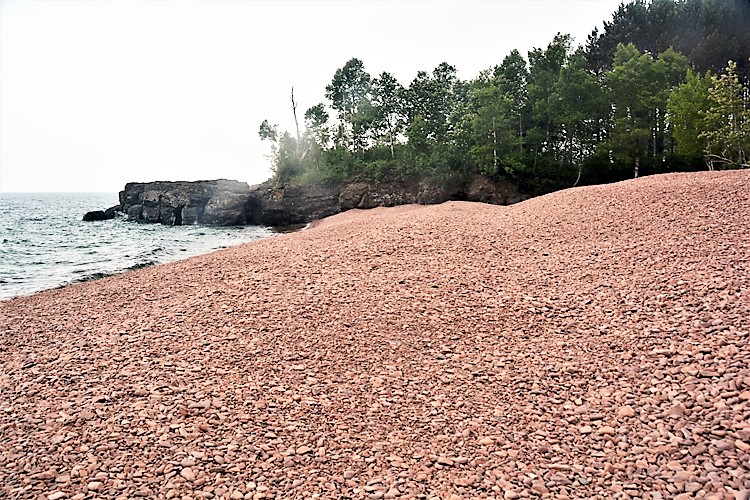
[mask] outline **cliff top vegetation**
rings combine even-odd
[[[325,100],[302,111],[291,90],[291,111],[297,124],[295,132],[281,131],[267,119],[260,125],[259,136],[272,143],[270,156],[275,183],[280,184],[363,179],[390,180],[419,176],[444,178],[481,173],[493,176],[510,176],[531,191],[540,192],[566,186],[614,181],[646,174],[703,169],[747,167],[750,148],[749,72],[750,38],[750,4],[739,0],[719,2],[704,0],[636,0],[620,6],[601,33],[594,29],[585,46],[573,47],[570,35],[557,34],[546,48],[534,48],[525,57],[516,49],[469,81],[458,79],[456,67],[446,62],[429,71],[422,71],[406,86],[387,71],[375,76],[368,73],[362,60],[353,57],[337,70],[324,92]]]

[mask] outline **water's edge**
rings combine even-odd
[[[277,235],[271,229],[261,226],[220,227],[216,226],[169,226],[131,222],[122,217],[101,222],[83,222],[81,214],[118,199],[116,193],[0,193],[0,300],[39,292],[120,274],[145,267],[170,262]]]

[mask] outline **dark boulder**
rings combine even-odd
[[[83,217],[83,221],[97,221],[110,220],[115,218],[117,212],[121,211],[120,205],[116,205],[105,210],[98,210],[87,212]]]
[[[117,213],[122,211],[121,210],[121,206],[120,205],[116,205],[114,206],[109,208],[104,211],[106,221],[107,220],[114,219]]]
[[[105,211],[101,210],[91,211],[86,213],[83,217],[83,221],[101,221],[106,220],[106,216]]]

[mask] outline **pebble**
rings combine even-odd
[[[87,484],[87,489],[90,491],[100,491],[103,487],[103,483],[98,481],[92,481]]]
[[[672,480],[676,482],[684,482],[690,480],[692,476],[693,476],[691,472],[687,471],[682,471],[682,470],[677,472],[672,476]]]
[[[549,491],[544,485],[544,484],[536,482],[538,483],[532,483],[531,490],[532,492],[540,496],[547,494]]]
[[[635,410],[630,406],[624,406],[618,410],[618,417],[622,419],[623,418],[627,418],[635,416],[636,414]]]
[[[689,449],[689,453],[693,456],[696,457],[702,455],[708,451],[708,449],[705,445],[701,443],[694,446]]]
[[[685,484],[685,491],[690,493],[694,493],[699,491],[702,489],[702,485],[700,483],[696,482],[689,482]]]
[[[191,482],[195,480],[196,477],[193,471],[190,467],[184,467],[180,472],[180,476],[187,480]]]
[[[505,207],[463,202],[350,211],[316,222],[306,230],[100,280],[0,302],[2,468],[0,472],[0,498],[44,498],[48,495],[125,498],[431,498],[633,498],[732,498],[750,488],[746,472],[750,441],[750,308],[744,271],[750,222],[750,170],[648,176],[616,184],[571,189]]]

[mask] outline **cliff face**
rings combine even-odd
[[[476,176],[464,181],[439,181],[427,179],[383,183],[361,182],[315,184],[277,188],[268,182],[251,188],[245,183],[227,180],[183,182],[128,183],[120,194],[120,211],[126,214],[130,220],[176,225],[199,224],[222,225],[236,225],[253,224],[271,226],[282,226],[309,222],[354,208],[366,209],[382,206],[393,206],[407,204],[436,204],[451,200],[464,200],[506,205],[526,199],[530,196],[520,193],[517,185],[508,179],[495,180],[482,176]]]
[[[211,225],[243,225],[248,222],[246,206],[250,195],[250,188],[246,183],[230,180],[219,180],[188,182],[172,182],[128,183],[119,194],[121,210],[131,220],[147,222],[154,222],[170,225],[206,224]]]
[[[371,183],[365,182],[318,184],[274,188],[267,184],[252,187],[248,208],[248,223],[273,226],[305,223],[354,208],[366,209],[382,206],[394,206],[406,204],[436,204],[452,200],[464,200],[506,205],[521,201],[530,197],[519,192],[518,186],[508,180],[493,180],[484,176],[476,176],[464,182],[455,181],[415,180],[400,182]]]

